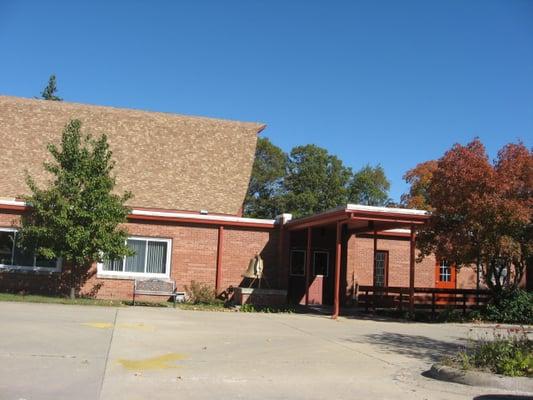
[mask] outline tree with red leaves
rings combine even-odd
[[[415,167],[407,172],[403,177],[406,182],[411,185],[409,192],[401,196],[401,204],[403,207],[427,210],[431,211],[431,205],[429,202],[429,195],[428,191],[433,175],[433,174],[437,167],[437,161],[431,160],[419,164]]]
[[[505,145],[500,151],[494,163],[490,163],[485,148],[478,138],[465,146],[456,144],[437,161],[426,189],[427,202],[432,208],[432,220],[419,234],[418,244],[422,257],[432,253],[453,263],[459,267],[479,265],[485,284],[497,295],[505,291],[515,289],[523,279],[527,264],[533,253],[532,225],[533,209],[533,153],[521,143]]]

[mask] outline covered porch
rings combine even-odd
[[[374,237],[374,262],[376,262],[377,236],[387,235],[395,230],[402,229],[402,234],[407,235],[409,240],[409,307],[412,312],[414,305],[415,271],[415,249],[417,228],[426,223],[430,216],[426,211],[409,209],[378,207],[349,204],[313,216],[292,220],[285,224],[289,252],[288,284],[290,302],[308,305],[318,304],[325,305],[332,305],[332,318],[338,318],[341,304],[345,304],[347,288],[350,286],[347,278],[348,243],[351,237],[361,235]]]

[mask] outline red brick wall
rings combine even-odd
[[[250,259],[258,254],[263,258],[264,272],[268,285],[275,288],[286,288],[286,278],[279,273],[283,271],[279,264],[278,249],[279,230],[261,230],[229,228],[224,228],[224,243],[222,255],[222,288],[227,288],[230,286],[238,286],[244,280],[241,276],[248,267]]]
[[[369,237],[356,237],[352,236],[349,241],[348,246],[348,255],[347,276],[351,279],[354,272],[356,281],[361,285],[373,285],[373,254],[374,249],[373,238]],[[409,242],[408,238],[402,239],[380,237],[377,241],[377,250],[388,251],[389,259],[389,263],[388,286],[409,286]],[[432,287],[435,283],[435,258],[431,255],[415,265],[415,286],[424,287]]]
[[[10,227],[19,225],[20,221],[20,217],[21,216],[16,213],[8,213],[4,212],[4,213],[0,212],[0,227]]]
[[[125,226],[131,235],[166,238],[172,239],[171,269],[170,278],[176,282],[177,289],[181,291],[193,281],[205,283],[215,287],[218,237],[218,227],[208,226],[143,223],[129,223]],[[248,266],[249,260],[258,252],[264,260],[265,272],[269,278],[269,284],[278,289],[281,280],[277,273],[277,242],[278,234],[277,230],[254,230],[243,228],[231,228],[225,227],[224,232],[222,256],[222,274],[221,289],[226,290],[231,286],[239,286],[242,281],[242,274]],[[99,287],[97,297],[106,298],[131,298],[133,291],[133,280],[105,279],[95,277],[85,284],[85,291],[92,290],[95,286]]]
[[[222,273],[221,288],[224,290],[231,286],[238,286],[243,282],[241,275],[247,267],[250,259],[258,252],[264,260],[265,274],[271,287],[286,290],[288,283],[289,247],[305,247],[305,231],[300,232],[284,233],[282,257],[280,256],[279,229],[254,229],[225,227],[222,257]],[[214,287],[216,276],[218,230],[217,226],[149,222],[151,223],[129,223],[124,226],[133,235],[172,239],[171,268],[171,279],[175,280],[178,290],[182,290],[193,280],[206,283]],[[346,276],[345,285],[347,293],[351,292],[354,273],[356,282],[362,285],[373,285],[373,239],[369,237],[358,237],[352,236],[347,243]],[[66,293],[68,286],[68,272],[64,270],[63,274],[0,273],[0,290],[37,292],[42,293]],[[389,252],[389,286],[409,286],[409,240],[405,238],[380,237],[377,242],[377,249]],[[83,287],[83,293],[93,295],[100,298],[131,299],[133,292],[133,279],[122,279],[98,278],[94,266],[91,276]],[[421,287],[433,287],[435,283],[435,258],[431,256],[416,264],[415,285]],[[324,230],[318,229],[313,231],[313,247],[328,249],[330,253],[330,276],[334,272],[334,230]],[[471,268],[462,268],[457,275],[457,288],[476,288],[475,271]],[[0,226],[7,227],[16,226],[21,218],[15,213],[0,213]],[[324,290],[326,298],[332,288],[326,285]]]
[[[457,271],[456,280],[456,288],[467,288],[469,289],[476,288],[476,270],[474,265],[470,267],[463,267]],[[482,289],[484,286],[482,283],[481,285]]]
[[[373,238],[369,237],[356,237],[352,236],[349,240],[348,247],[347,277],[348,285],[348,290],[351,290],[352,280],[352,274],[355,273],[355,281],[361,285],[373,285]],[[381,250],[388,251],[389,257],[389,273],[388,282],[389,286],[409,286],[409,238],[400,238],[380,237],[377,241],[377,250]],[[435,256],[431,255],[426,257],[420,262],[416,262],[415,267],[415,287],[435,287],[436,280],[435,269],[436,261]],[[476,288],[476,280],[475,269],[468,267],[464,267],[457,272],[457,288]]]
[[[129,223],[124,226],[131,235],[172,239],[171,265],[170,278],[176,282],[177,289],[181,291],[193,280],[215,286],[217,257],[218,227],[203,225],[182,225],[171,223]],[[279,229],[254,229],[226,227],[224,231],[224,238],[222,256],[222,278],[221,287],[224,291],[230,286],[239,286],[242,280],[241,275],[247,268],[249,260],[258,252],[264,260],[265,273],[271,286],[275,288],[286,288],[286,279],[283,268],[279,268],[278,245]],[[0,290],[21,291],[44,293],[68,293],[68,274],[66,270],[59,274],[47,274],[0,272]],[[109,299],[131,299],[133,295],[133,280],[128,279],[105,278],[96,276],[96,266],[93,267],[82,289],[83,294]],[[0,214],[0,226],[8,227],[19,224],[19,216],[15,214]]]

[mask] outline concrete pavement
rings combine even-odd
[[[505,392],[436,381],[421,375],[443,354],[456,350],[477,327],[455,324],[438,325],[342,318],[337,321],[314,315],[185,311],[168,308],[116,308],[19,303],[0,303],[1,336],[0,347],[0,399],[181,399],[366,399],[472,399],[478,396]]]

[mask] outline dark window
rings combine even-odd
[[[314,275],[321,275],[327,277],[329,273],[329,253],[326,251],[315,251],[313,254],[313,267]]]
[[[290,275],[299,276],[305,276],[305,270],[306,258],[305,260],[306,252],[303,250],[291,250],[290,267]]]
[[[384,251],[376,251],[375,255],[374,270],[374,286],[383,287],[387,286],[388,266],[388,252]]]
[[[23,250],[17,246],[17,231],[13,230],[0,230],[0,265],[4,266],[40,268],[57,268],[58,264],[56,259],[50,260],[40,256],[36,255],[32,252],[28,252]]]

